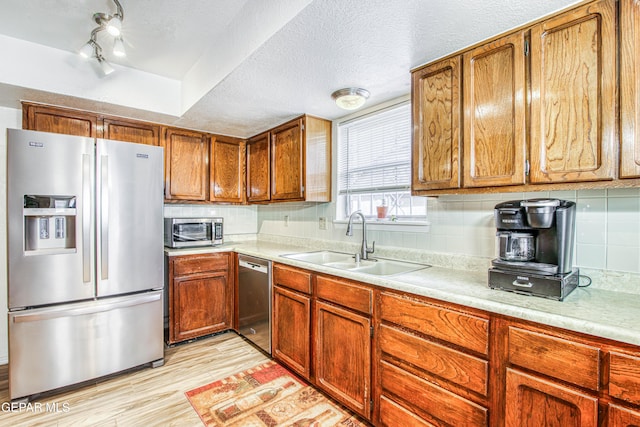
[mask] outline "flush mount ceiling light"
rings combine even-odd
[[[338,107],[342,108],[346,110],[354,110],[362,106],[370,95],[369,91],[361,88],[345,88],[335,91],[331,96],[335,101]]]
[[[94,13],[93,20],[99,25],[92,30],[89,41],[80,49],[79,54],[85,58],[94,58],[96,59],[105,75],[111,74],[114,70],[112,66],[108,63],[102,54],[102,48],[97,40],[98,32],[105,31],[114,37],[113,49],[112,52],[115,56],[122,57],[126,56],[126,52],[121,32],[121,28],[124,15],[123,8],[118,0],[113,0],[116,6],[116,12],[113,16],[105,13]]]

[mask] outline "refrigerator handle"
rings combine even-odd
[[[109,245],[108,241],[109,231],[109,204],[108,159],[108,155],[101,155],[101,187],[100,191],[101,215],[100,225],[101,235],[101,280],[107,280],[109,276],[109,264],[108,260],[109,252]]]
[[[91,282],[91,232],[91,180],[90,175],[91,171],[90,154],[83,154],[82,163],[82,174],[83,178],[82,185],[82,254],[83,276],[83,282],[87,283]]]
[[[84,315],[110,311],[117,309],[131,307],[148,303],[162,299],[162,293],[158,292],[156,293],[149,293],[122,301],[108,302],[103,301],[99,304],[76,308],[62,307],[52,307],[47,310],[42,310],[37,313],[32,313],[26,312],[23,314],[16,314],[12,316],[10,322],[17,323],[21,323],[48,320],[67,317]]]

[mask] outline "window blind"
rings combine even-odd
[[[409,190],[411,182],[411,112],[409,103],[404,103],[395,107],[339,125],[338,180],[338,188],[339,194],[351,194]]]

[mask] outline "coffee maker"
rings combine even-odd
[[[489,287],[530,295],[545,297],[562,301],[567,295],[577,287],[579,280],[579,272],[577,268],[572,268],[573,249],[574,243],[576,206],[574,202],[555,199],[529,199],[503,202],[495,206],[494,213],[497,232],[499,258],[492,260],[492,266],[489,270]]]

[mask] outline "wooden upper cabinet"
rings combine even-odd
[[[636,0],[620,0],[620,68],[620,134],[621,147],[620,156],[620,178],[640,178],[640,2]]]
[[[88,137],[102,137],[102,133],[98,125],[98,115],[74,110],[25,103],[23,106],[23,129]]]
[[[105,118],[103,124],[103,138],[105,139],[129,142],[156,146],[160,145],[160,138],[161,130],[160,126],[151,123]]]
[[[243,203],[245,199],[245,141],[240,139],[220,136],[212,136],[211,141],[210,182],[210,200],[215,202],[238,203]]]
[[[464,153],[463,182],[465,187],[507,186],[525,183],[526,124],[526,86],[525,77],[526,61],[524,49],[525,43],[525,32],[521,31],[466,52],[463,56],[464,84],[464,134],[463,139]]]
[[[412,191],[455,188],[460,188],[461,120],[461,56],[456,56],[421,69],[412,74],[412,113],[413,117],[412,178]]]
[[[247,141],[246,156],[246,196],[248,202],[265,202],[270,200],[270,132],[265,132],[252,138]]]
[[[271,201],[312,201],[325,202],[331,200],[331,122],[310,116],[302,116],[271,130],[270,152],[271,160]]]
[[[322,202],[327,202],[331,201],[331,138],[332,126],[331,121],[311,116],[306,115],[302,117],[305,154],[305,186],[304,193],[305,201]]]
[[[540,183],[592,181],[613,179],[615,175],[616,107],[616,4],[614,0],[602,0],[566,12],[532,27],[531,38],[531,183]]]
[[[203,134],[186,130],[170,128],[166,130],[164,144],[165,142],[166,182],[165,199],[199,200],[207,200],[207,193],[209,182],[209,141]]]
[[[303,123],[302,119],[297,119],[272,130],[271,135],[271,200],[304,200],[304,156]]]

